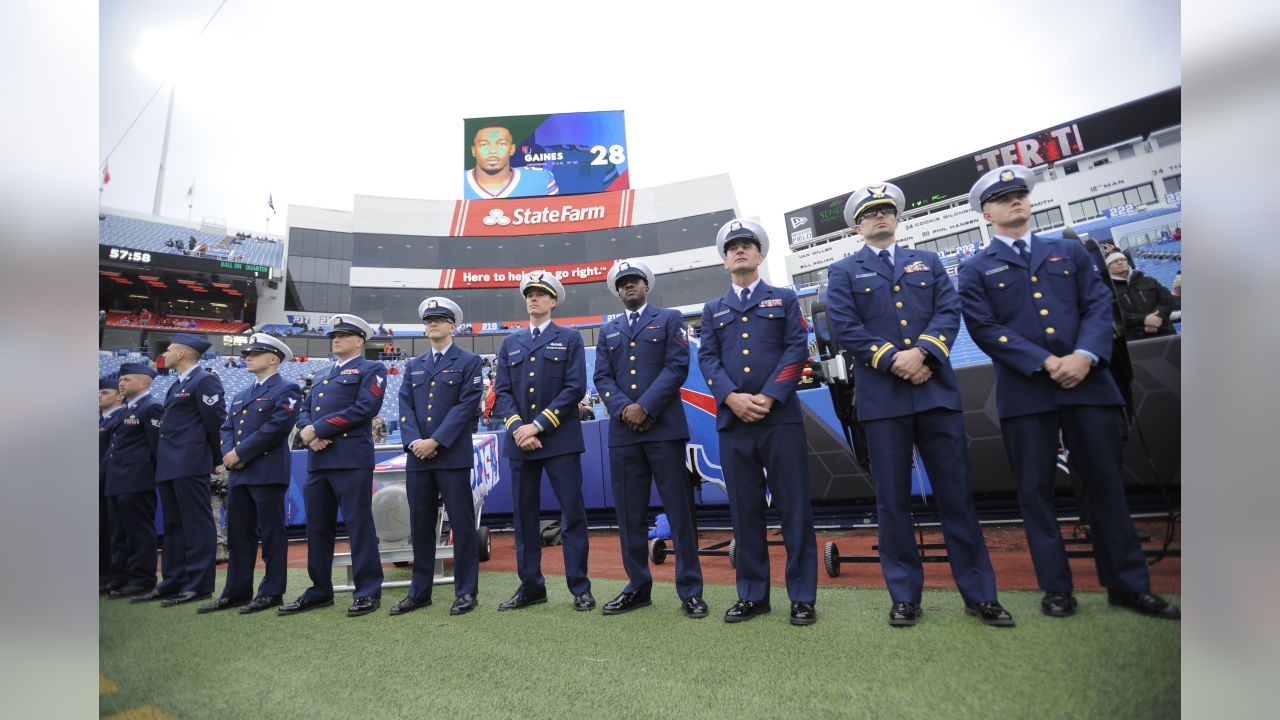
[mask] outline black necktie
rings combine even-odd
[[[1021,239],[1017,239],[1013,244],[1019,255],[1023,260],[1029,263],[1029,258],[1027,250],[1027,245],[1025,241]]]
[[[257,393],[258,391],[261,387],[262,383],[260,382],[255,382],[252,393]]]
[[[741,301],[744,306],[747,304],[751,292],[749,288],[743,288],[740,293]]]
[[[442,355],[443,354],[439,352],[434,352],[433,363],[438,365],[440,362]]]
[[[893,261],[887,249],[882,249],[878,252],[879,256],[884,262],[891,272],[894,268]]]
[[[99,427],[101,428],[106,426],[108,419],[107,417],[100,414],[99,419]]]
[[[532,332],[532,336],[535,340],[540,336],[541,332],[540,328],[535,327]]]
[[[629,315],[630,327],[633,328],[639,317],[639,312],[631,312]]]

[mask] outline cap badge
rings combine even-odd
[[[735,221],[731,223],[730,228],[731,231],[736,231],[742,228],[741,222]]]
[[[886,186],[883,184],[875,186],[872,186],[868,188],[874,198],[879,199],[884,197],[885,195]]]
[[[1014,178],[1014,174],[1012,170],[1007,170],[1002,172],[1000,176],[1000,180],[1006,182],[1012,181]]]

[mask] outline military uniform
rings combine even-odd
[[[169,388],[161,420],[156,479],[163,511],[165,533],[161,566],[163,579],[157,590],[161,595],[180,594],[208,595],[214,590],[217,533],[211,512],[211,476],[221,459],[219,431],[227,415],[223,387],[217,377],[196,364]],[[170,342],[188,346],[201,355],[211,345],[205,338],[177,333]]]
[[[407,452],[406,485],[410,507],[411,534],[414,554],[413,580],[408,593],[409,608],[428,603],[432,596],[437,539],[436,523],[441,495],[448,515],[453,536],[454,597],[477,596],[479,557],[471,479],[475,456],[472,438],[474,412],[482,392],[481,357],[451,343],[437,360],[434,349],[407,361],[399,394],[402,445]],[[434,297],[425,299],[418,309],[423,320],[440,317],[458,325],[462,322],[462,310],[447,298]],[[431,438],[439,443],[434,458],[419,459],[410,448],[415,442]]]
[[[855,356],[856,412],[866,433],[872,477],[876,487],[879,552],[883,575],[894,605],[889,622],[895,625],[913,625],[921,602],[924,574],[911,517],[910,496],[913,446],[918,447],[928,473],[937,505],[952,573],[966,606],[979,613],[983,603],[994,603],[997,597],[994,574],[970,489],[969,466],[959,387],[948,357],[960,325],[960,301],[936,253],[899,247],[879,249],[868,243],[857,253],[830,266],[827,309],[834,334],[843,349]],[[896,186],[886,183],[860,189],[848,199],[845,220],[854,229],[867,211],[905,208],[905,197]],[[922,351],[932,377],[917,385],[890,372],[896,353]],[[996,620],[980,614],[985,622],[1013,623],[1011,617]]]
[[[1101,584],[1116,593],[1149,594],[1149,574],[1129,513],[1123,487],[1119,408],[1123,403],[1119,389],[1105,367],[1113,350],[1111,297],[1085,248],[1078,241],[1049,239],[1028,233],[1027,237],[1004,240],[998,237],[959,267],[960,291],[966,324],[976,344],[994,360],[996,402],[1007,452],[1017,481],[1020,506],[1039,585],[1047,593],[1070,594],[1072,579],[1055,509],[1054,480],[1060,432],[1070,455],[1070,469],[1082,479],[1089,502],[1096,566]],[[1010,192],[1030,192],[1035,177],[1022,166],[998,168],[982,177],[971,192],[970,203],[980,213],[984,203]],[[1089,356],[1096,366],[1073,389],[1063,389],[1042,367],[1050,355],[1067,356],[1074,352]],[[1064,612],[1047,614],[1071,614],[1074,602]],[[1012,246],[1014,240],[1030,247]]]
[[[502,418],[508,435],[502,451],[510,463],[518,572],[522,584],[516,594],[528,600],[546,597],[545,583],[540,567],[542,545],[539,524],[541,477],[545,472],[561,509],[562,545],[568,589],[577,597],[590,593],[591,584],[587,574],[588,534],[582,487],[581,455],[585,447],[577,405],[586,388],[584,343],[578,331],[548,322],[535,338],[533,330],[525,329],[509,334],[503,341],[496,356],[495,411]],[[522,278],[521,293],[533,286],[558,298],[563,298],[563,287],[549,272],[535,271]],[[512,437],[515,430],[527,423],[536,423],[542,430],[537,436],[543,447],[533,451],[522,450]]]
[[[277,372],[239,393],[232,401],[227,418],[221,428],[221,450],[224,456],[233,450],[244,466],[228,470],[227,523],[228,567],[222,598],[229,602],[248,601],[253,595],[252,582],[259,541],[266,571],[256,593],[258,597],[277,598],[283,595],[286,585],[288,539],[286,530],[285,499],[291,476],[291,460],[287,440],[303,405],[301,391],[297,385],[284,379]],[[242,354],[265,351],[277,354],[284,363],[292,358],[292,353],[282,341],[264,334],[254,334]]]
[[[647,510],[651,483],[655,484],[670,523],[676,559],[676,590],[682,600],[702,597],[703,583],[692,519],[691,486],[683,455],[689,432],[679,391],[688,374],[690,354],[687,332],[680,312],[647,304],[634,311],[628,311],[600,327],[594,373],[595,387],[609,411],[610,474],[624,565],[629,581],[623,593],[639,593],[647,603],[652,580],[647,553]],[[606,278],[611,289],[617,287],[618,281],[639,274],[652,289],[655,279],[651,270],[642,262],[631,260],[616,263]],[[646,431],[636,432],[621,421],[622,410],[636,402],[654,422]]]
[[[383,573],[371,508],[374,449],[371,426],[384,401],[387,369],[383,364],[358,355],[341,364],[337,363],[318,378],[298,415],[296,425],[300,430],[312,425],[318,439],[330,439],[333,443],[321,451],[308,450],[308,474],[304,489],[304,503],[307,519],[308,570],[312,585],[297,601],[306,605],[333,602],[332,565],[336,535],[337,513],[340,506],[349,535],[355,588],[352,598],[380,598]],[[332,332],[352,332],[368,338],[372,331],[364,320],[352,315],[334,315]]]
[[[127,576],[122,572],[123,562],[122,556],[124,539],[120,523],[111,518],[110,499],[106,493],[105,459],[110,445],[112,435],[122,418],[123,405],[118,405],[99,416],[99,582],[100,592],[118,589],[126,584]],[[118,381],[111,378],[100,378],[100,390],[118,390]]]
[[[716,424],[735,540],[738,599],[768,609],[771,586],[765,516],[766,481],[780,515],[787,557],[785,573],[789,600],[812,605],[816,596],[817,573],[816,542],[809,496],[808,449],[796,387],[808,359],[807,334],[795,292],[760,281],[744,300],[738,287],[704,304],[698,362],[717,405]],[[767,395],[775,400],[769,413],[759,421],[745,424],[724,402],[731,392]],[[754,238],[767,255],[767,237],[758,223],[736,219],[721,228],[716,243],[723,258],[726,244],[739,237]]]
[[[117,412],[118,422],[111,434],[109,446],[103,459],[106,495],[110,501],[110,515],[121,528],[124,542],[113,574],[124,576],[124,588],[139,591],[150,590],[156,586],[156,457],[163,407],[148,393],[143,393]],[[120,375],[142,374],[155,378],[155,371],[143,364],[126,363],[121,366]]]

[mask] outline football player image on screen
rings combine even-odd
[[[475,160],[475,168],[465,171],[464,199],[475,199],[531,197],[555,195],[559,193],[553,172],[529,167],[513,168],[509,162],[515,151],[515,144],[509,129],[501,126],[487,126],[479,128],[473,139],[471,153]]]

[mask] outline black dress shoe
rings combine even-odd
[[[161,607],[172,607],[188,603],[210,598],[213,593],[202,593],[191,591],[183,591],[161,601]]]
[[[142,586],[132,585],[126,585],[118,589],[112,590],[108,593],[108,597],[112,599],[120,599],[134,596],[142,593],[149,592],[148,588]]]
[[[228,597],[223,596],[210,603],[201,606],[197,608],[197,613],[201,614],[205,614],[227,609],[242,605],[247,602],[246,598],[233,599]]]
[[[811,625],[817,622],[816,610],[813,603],[807,602],[796,601],[791,603],[790,616],[790,624],[795,625]]]
[[[1012,615],[996,601],[966,603],[965,614],[977,616],[984,625],[1003,627],[1011,627],[1016,625]]]
[[[334,605],[333,597],[323,598],[308,597],[304,595],[293,602],[281,605],[277,610],[277,614],[282,616],[295,614],[323,607],[329,607]]]
[[[906,627],[916,625],[918,619],[923,613],[918,603],[901,601],[903,602],[895,602],[892,607],[889,616],[888,624],[892,627]]]
[[[1046,592],[1041,602],[1042,613],[1052,617],[1070,617],[1076,613],[1077,601],[1070,592]]]
[[[259,612],[273,607],[282,605],[283,601],[282,596],[278,595],[268,596],[258,595],[239,609],[239,614],[249,614]]]
[[[547,600],[545,593],[539,596],[526,596],[518,592],[508,599],[499,604],[498,611],[504,611],[520,609],[533,605],[545,603]]]
[[[465,594],[455,599],[448,613],[453,616],[465,614],[474,610],[478,605],[476,596],[472,594]]]
[[[687,617],[697,619],[704,618],[709,615],[709,609],[707,603],[699,596],[693,596],[682,601],[682,610]]]
[[[396,616],[408,613],[421,607],[432,605],[431,598],[422,596],[418,597],[408,596],[395,604],[389,612],[389,615]]]
[[[602,615],[615,615],[620,614],[651,605],[650,592],[646,590],[642,591],[622,592],[612,600],[604,604],[602,608]]]
[[[588,591],[574,596],[573,608],[577,611],[588,611],[593,610],[596,606],[596,601],[591,593]]]
[[[102,595],[109,594],[113,589],[111,583],[100,583],[99,588],[99,594]]]
[[[162,593],[154,588],[141,594],[137,594],[130,598],[130,603],[140,603],[158,600],[163,600],[174,595],[176,593]]]
[[[757,616],[769,613],[772,609],[768,603],[759,603],[743,600],[739,600],[726,612],[724,618],[725,622],[730,623],[742,622],[747,621]]]
[[[1141,614],[1166,619],[1180,619],[1180,609],[1151,592],[1131,592],[1108,590],[1108,601],[1111,605],[1127,607]]]
[[[356,598],[347,611],[348,617],[356,617],[365,615],[376,611],[380,606],[380,598],[369,596]]]

